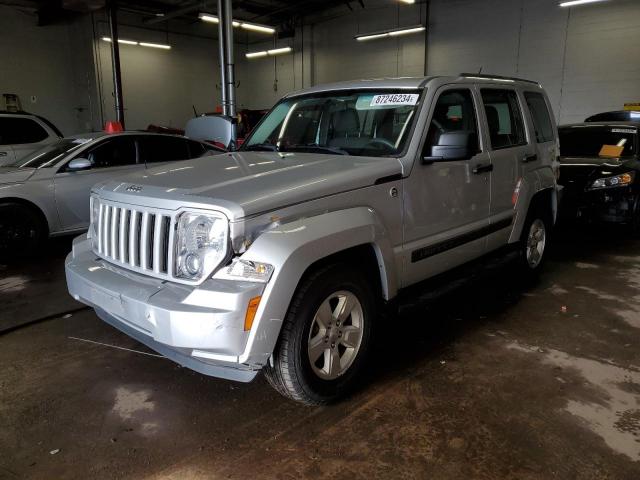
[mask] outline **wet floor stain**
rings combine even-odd
[[[611,449],[626,456],[635,461],[640,461],[640,395],[636,392],[640,391],[640,368],[633,366],[626,368],[604,361],[579,357],[554,349],[544,350],[513,342],[507,345],[508,349],[529,353],[535,352],[542,355],[541,359],[543,363],[577,372],[597,393],[597,399],[588,400],[582,399],[569,399],[565,408],[569,413],[581,419],[588,428],[601,437]]]

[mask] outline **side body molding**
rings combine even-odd
[[[273,351],[283,321],[296,288],[305,271],[315,262],[346,249],[363,245],[371,245],[376,254],[383,294],[386,299],[393,298],[397,291],[397,275],[394,268],[393,247],[382,222],[373,209],[366,207],[356,207],[332,212],[287,223],[261,234],[242,257],[243,259],[268,263],[274,265],[275,271],[264,292],[244,353],[239,359],[240,363],[246,363],[252,365],[264,365]]]

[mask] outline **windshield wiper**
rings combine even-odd
[[[269,143],[261,143],[257,144],[249,145],[243,148],[244,151],[278,151],[278,150],[277,146]]]
[[[287,145],[286,148],[287,151],[311,151],[309,152],[317,151],[321,152],[338,154],[343,155],[349,155],[349,152],[345,150],[338,147],[323,146],[315,143],[310,144],[298,145]]]

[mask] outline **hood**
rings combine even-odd
[[[359,157],[343,155],[282,152],[233,152],[169,164],[102,184],[97,189],[102,193],[113,192],[139,197],[150,197],[179,200],[188,203],[204,200],[213,205],[223,205],[231,211],[232,217],[236,218],[269,211],[285,206],[372,185],[380,178],[401,174],[402,168],[398,159],[385,157]],[[125,191],[132,184],[143,188],[136,192]]]
[[[14,167],[0,166],[0,184],[17,183],[23,182],[29,179],[33,175],[36,170],[32,168],[22,168]]]

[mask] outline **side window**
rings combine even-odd
[[[524,94],[534,125],[537,143],[543,143],[555,140],[554,139],[553,126],[547,106],[543,95],[536,92],[525,92]]]
[[[183,138],[177,137],[154,135],[146,135],[139,137],[141,150],[141,157],[145,163],[151,163],[168,162],[189,159],[190,157],[187,141]]]
[[[526,139],[522,114],[519,105],[516,92],[512,90],[482,89],[481,92],[484,105],[491,142],[492,149],[501,149],[526,144]]]
[[[0,144],[4,145],[17,144],[26,144],[39,142],[47,138],[48,134],[44,128],[37,122],[29,118],[11,117],[0,118]]]
[[[136,148],[133,136],[122,136],[109,139],[101,143],[84,154],[93,164],[95,168],[105,168],[130,165],[136,164]]]
[[[433,115],[427,133],[427,139],[425,145],[425,156],[431,156],[431,147],[445,143],[450,144],[452,135],[446,135],[457,131],[462,134],[467,134],[469,139],[469,145],[479,147],[477,121],[473,98],[471,91],[467,89],[460,89],[458,90],[448,90],[441,94],[435,105]]]
[[[191,140],[187,141],[189,147],[190,157],[188,158],[196,158],[207,155],[218,153],[220,152],[212,146],[210,147],[202,143]]]

